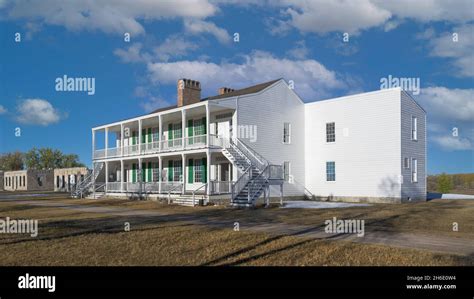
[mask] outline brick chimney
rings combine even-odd
[[[218,94],[221,95],[229,93],[235,91],[234,89],[226,87],[222,87],[218,89]]]
[[[177,106],[180,107],[182,106],[200,102],[201,98],[201,87],[200,82],[188,79],[182,79],[178,80],[177,87]]]

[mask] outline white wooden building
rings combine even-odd
[[[180,79],[177,88],[178,94],[177,105],[156,110],[150,114],[98,126],[92,129],[93,172],[76,190],[96,195],[161,197],[176,202],[193,204],[212,201],[229,201],[236,206],[253,206],[256,201],[273,197],[309,197],[327,200],[394,202],[424,200],[426,196],[426,113],[407,93],[397,88],[364,93],[340,98],[305,103],[282,78],[239,90],[220,88],[217,96],[201,99],[201,87],[198,81]],[[99,137],[103,146],[98,149]]]

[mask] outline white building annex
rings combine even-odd
[[[240,207],[254,206],[258,199],[267,201],[269,197],[292,198],[308,197],[324,200],[370,202],[397,202],[426,200],[426,113],[409,94],[398,88],[382,90],[315,102],[304,103],[284,80],[280,79],[237,90],[221,87],[216,96],[202,99],[200,82],[182,78],[178,83],[177,105],[157,110],[149,114],[92,128],[93,173],[75,188],[74,195],[79,196],[91,193],[96,197],[107,195],[166,199],[170,202],[194,205],[200,203],[230,201],[232,205]],[[104,146],[98,149],[99,134]]]

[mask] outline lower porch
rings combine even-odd
[[[185,195],[207,199],[211,196],[216,195],[230,195],[233,182],[237,176],[236,170],[226,157],[221,152],[202,152],[130,159],[126,159],[115,161],[106,161],[103,170],[103,175],[99,175],[96,180],[96,186],[101,187],[96,191],[111,196],[126,196],[130,197],[141,196],[161,198],[165,196],[169,198],[179,195]]]

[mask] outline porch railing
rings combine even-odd
[[[210,184],[210,193],[213,194],[230,194],[232,190],[232,181],[211,181]]]
[[[167,152],[186,149],[192,149],[206,147],[207,145],[207,134],[192,136],[167,140],[156,141],[148,143],[143,143],[121,147],[109,148],[107,150],[103,149],[95,150],[94,155],[94,159],[98,159],[145,154],[151,154],[161,152]],[[209,146],[223,148],[228,148],[231,141],[228,137],[223,137],[209,133]],[[256,157],[256,161],[261,161],[260,158]],[[240,148],[244,147],[246,145],[242,145]],[[248,150],[246,146],[244,150]]]

